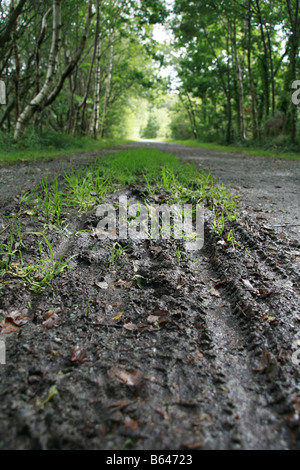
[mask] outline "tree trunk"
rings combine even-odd
[[[179,94],[179,97],[183,105],[187,112],[190,123],[194,137],[197,141],[198,136],[197,134],[196,123],[196,119],[192,104],[189,94],[186,91],[187,100],[188,98],[188,103],[186,104],[181,94]]]
[[[218,71],[218,79],[226,97],[227,107],[226,105],[227,121],[226,142],[231,144],[232,140],[232,109],[231,98],[232,98],[231,94],[230,71],[230,65],[228,60],[227,69],[227,77],[225,82],[223,71],[220,62],[219,58],[213,46],[213,44],[209,37],[207,30],[203,23],[202,27],[209,46],[214,57],[215,57]],[[229,44],[229,34],[227,29],[227,36],[226,40],[227,44],[227,56],[230,57]]]
[[[22,12],[27,0],[20,0],[16,8],[13,9],[10,14],[6,24],[2,30],[1,29],[0,38],[0,61],[2,60],[5,54],[3,50],[6,43],[10,41],[11,36],[11,32],[12,32],[18,18]]]
[[[252,4],[252,0],[248,0],[248,5],[247,19],[248,27],[248,45],[247,50],[248,70],[250,86],[251,104],[252,125],[253,127],[253,138],[257,140],[258,134],[257,118],[256,95],[254,81],[252,66],[252,24],[251,20],[252,16],[251,12]]]
[[[53,0],[53,18],[52,37],[52,41],[46,78],[43,86],[41,90],[25,108],[17,122],[14,135],[15,139],[18,139],[24,132],[27,125],[30,121],[36,111],[43,108],[49,94],[56,75],[58,58],[61,42],[61,0]]]
[[[286,0],[291,26],[291,33],[292,31],[291,40],[291,44],[289,57],[291,70],[290,75],[291,84],[290,86],[292,91],[292,83],[296,80],[297,76],[297,58],[299,42],[299,6],[300,8],[299,0],[295,0],[295,10],[294,12],[291,0]],[[291,108],[291,137],[292,143],[296,141],[297,115],[297,108],[292,103]]]
[[[41,28],[40,35],[37,41],[36,52],[35,54],[36,58],[36,93],[37,95],[40,91],[40,64],[41,54],[40,52],[41,46],[44,40],[47,26],[47,23],[46,23],[48,15],[51,13],[52,9],[51,7],[45,14],[42,19],[42,23]]]
[[[102,4],[102,0],[97,0],[97,17],[95,37],[93,53],[92,60],[90,65],[86,87],[83,99],[78,105],[77,110],[76,116],[79,115],[80,108],[82,108],[80,129],[82,133],[86,131],[85,120],[86,106],[89,92],[92,79],[92,75],[97,54],[98,45],[100,32],[101,8]],[[76,128],[76,122],[75,125],[74,131]],[[76,119],[77,121],[77,116]]]
[[[18,119],[20,114],[20,78],[21,66],[20,62],[19,55],[17,40],[17,19],[13,27],[13,50],[15,62],[15,121],[17,122]],[[11,10],[14,11],[15,9],[15,1],[11,0]]]
[[[261,36],[263,44],[264,53],[264,57],[263,66],[264,75],[263,79],[265,87],[265,114],[266,120],[269,116],[270,106],[270,91],[269,72],[269,68],[268,51],[265,34],[263,20],[260,7],[260,0],[256,0],[256,2],[258,14],[260,24]]]
[[[102,45],[101,34],[100,30],[101,8],[102,0],[97,0],[97,17],[96,40],[95,46],[96,50],[96,69],[95,74],[94,97],[94,102],[92,118],[90,129],[90,131],[95,140],[97,138],[99,127],[100,100],[101,86],[101,65]]]
[[[114,50],[113,39],[114,35],[113,32],[111,36],[110,55],[108,69],[108,73],[106,86],[104,100],[102,117],[101,130],[100,134],[102,139],[104,137],[105,127],[105,123],[107,114],[109,99],[110,94],[111,90],[112,77],[113,65],[113,54]]]
[[[46,101],[45,106],[48,106],[54,102],[58,96],[62,89],[66,79],[70,76],[75,69],[83,53],[87,40],[92,18],[93,14],[92,13],[92,0],[90,0],[88,6],[88,13],[85,28],[80,44],[73,57],[63,71],[60,77],[56,86],[47,98]]]
[[[238,105],[239,133],[239,137],[241,141],[246,140],[245,130],[244,107],[244,85],[243,81],[245,58],[245,50],[243,51],[243,55],[241,61],[238,52],[237,41],[236,28],[236,24],[234,24],[234,28],[233,43],[235,63],[236,77],[238,87]]]

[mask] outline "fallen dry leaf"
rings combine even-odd
[[[11,321],[14,325],[18,326],[22,326],[26,324],[29,320],[29,316],[28,318],[26,315],[28,311],[26,309],[22,311],[13,311],[7,315],[7,319]]]
[[[96,280],[95,285],[101,289],[105,290],[108,289],[109,286],[107,282],[97,282]]]
[[[162,252],[162,248],[157,246],[152,246],[151,248],[150,246],[150,251],[153,252],[158,253]]]
[[[147,318],[148,323],[152,324],[159,321],[160,317],[159,316],[151,315]]]
[[[198,358],[202,361],[204,360],[204,357],[202,353],[197,349],[196,350],[196,354]]]
[[[216,289],[213,287],[210,289],[210,295],[217,297],[220,297],[220,292]]]
[[[179,289],[185,285],[186,285],[186,281],[180,274],[178,277],[176,289]]]
[[[49,329],[56,327],[58,327],[60,324],[60,319],[57,314],[53,314],[49,319],[46,320],[41,324],[45,327]]]
[[[266,350],[266,351],[263,352],[261,359],[258,365],[253,370],[256,372],[262,372],[266,370],[271,360],[271,356],[270,352]]]
[[[168,310],[155,310],[154,313],[154,315],[162,316],[169,313]]]
[[[116,321],[118,320],[123,316],[124,312],[119,312],[117,316],[116,316],[111,320]]]
[[[140,384],[143,377],[141,372],[137,371],[127,372],[129,371],[121,370],[114,370],[114,375],[122,381],[125,385],[130,386],[136,386]]]
[[[138,329],[137,325],[136,325],[132,323],[128,323],[123,326],[126,330],[130,331],[134,331]]]
[[[216,283],[215,286],[215,288],[217,288],[225,285],[229,282],[226,280],[225,281],[221,281]]]
[[[166,412],[163,410],[158,408],[154,410],[156,411],[156,412],[161,415],[164,420],[168,420],[168,416]]]
[[[4,334],[10,334],[19,330],[20,329],[16,326],[10,323],[5,323],[2,327],[1,333]]]
[[[128,406],[128,404],[132,404],[130,403],[132,402],[128,401],[121,400],[110,404],[109,406],[108,404],[108,408],[116,408]]]
[[[72,348],[71,362],[77,362],[81,365],[84,361],[84,357],[85,359],[86,352],[84,348],[80,346],[74,346],[76,347]]]
[[[124,424],[125,428],[130,430],[132,431],[136,431],[138,427],[138,421],[133,420],[128,416],[126,416]]]
[[[46,320],[47,320],[52,317],[52,316],[61,312],[61,308],[56,308],[58,309],[52,309],[45,313],[44,318]]]
[[[196,442],[190,443],[183,443],[182,442],[181,447],[188,450],[195,450],[201,448],[203,446],[204,442],[205,441],[201,440]]]
[[[133,282],[132,281],[128,281],[121,280],[117,281],[118,282],[112,284],[112,286],[117,287],[123,287],[127,289],[131,288],[133,284]]]

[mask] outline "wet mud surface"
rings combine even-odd
[[[236,194],[240,194],[240,218],[233,225],[237,245],[234,247],[213,233],[213,216],[209,210],[205,210],[205,242],[202,251],[186,251],[184,241],[150,240],[140,242],[118,240],[125,249],[120,259],[110,266],[108,256],[113,242],[99,240],[95,234],[82,231],[87,228],[94,230],[98,222],[94,210],[78,218],[70,213],[70,231],[62,233],[54,230],[49,235],[56,256],[74,257],[70,262],[74,269],[62,272],[42,294],[31,293],[21,284],[6,284],[0,292],[1,338],[5,337],[7,365],[0,365],[0,449],[132,449],[136,450],[259,449],[300,449],[300,355],[296,350],[300,323],[299,294],[300,254],[298,222],[300,164],[296,162],[224,154],[166,144],[150,144],[188,160],[196,161],[200,168],[208,169]],[[0,168],[0,215],[3,225],[7,223],[3,217],[17,211],[22,191],[39,182],[45,175],[60,176],[63,164],[77,166],[94,161],[96,153],[42,163]],[[25,216],[25,241],[29,256],[34,255],[36,224]],[[126,195],[133,198],[135,188],[127,188]],[[120,194],[112,194],[109,201],[116,202]]]

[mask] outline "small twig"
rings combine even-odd
[[[273,226],[274,228],[279,227],[288,227],[286,226],[299,227],[300,225],[300,224],[285,224],[281,225],[275,225]]]
[[[0,233],[0,235],[4,233],[9,227],[9,225],[5,227]]]

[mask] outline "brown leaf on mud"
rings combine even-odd
[[[49,329],[54,328],[60,326],[61,321],[57,314],[53,314],[53,315],[42,323],[43,326]]]
[[[53,316],[61,312],[61,308],[56,308],[58,309],[52,309],[46,312],[44,316],[44,319],[47,320],[51,318]]]
[[[29,317],[26,316],[27,310],[22,310],[24,311],[12,311],[12,312],[8,314],[6,318],[10,321],[15,325],[20,327],[21,326],[25,325],[29,320]]]
[[[155,310],[154,313],[154,315],[161,316],[168,314],[169,314],[168,310]]]
[[[107,290],[109,286],[107,282],[99,282],[95,281],[95,284],[98,288],[106,290],[106,288]]]
[[[76,347],[72,348],[71,362],[78,362],[79,364],[83,364],[85,358],[86,352],[86,351],[83,347],[79,346],[74,346]]]
[[[105,236],[107,236],[107,233],[100,231],[96,229],[94,229],[90,234],[91,237],[93,238],[97,238],[99,235],[100,237],[104,235]]]
[[[227,284],[229,282],[226,280],[222,281],[220,281],[215,284],[215,288],[218,288],[223,286]]]
[[[152,324],[158,322],[160,318],[159,316],[151,315],[147,318],[148,323]]]
[[[179,289],[185,285],[186,285],[187,281],[180,275],[178,277],[176,289]]]
[[[293,428],[295,427],[299,427],[300,425],[300,405],[298,397],[295,397],[293,401],[294,401],[294,411],[291,413],[286,417],[286,421],[288,425],[289,426]]]
[[[168,414],[163,410],[158,408],[154,410],[156,411],[156,412],[161,415],[164,420],[168,420]]]
[[[197,351],[195,351],[198,358],[202,361],[204,360],[204,357],[202,353],[197,349],[195,350]]]
[[[217,297],[220,297],[220,292],[216,289],[213,287],[210,289],[210,295]]]
[[[138,426],[138,421],[136,421],[132,419],[128,416],[127,415],[125,419],[124,426],[127,430],[128,429],[133,432],[137,430]]]
[[[132,323],[128,323],[122,326],[124,327],[124,328],[129,331],[136,331],[138,329],[137,325],[136,325]]]
[[[272,294],[272,291],[270,291],[267,289],[266,289],[262,286],[260,286],[259,289],[259,294],[261,295],[268,296]]]
[[[264,372],[267,368],[270,363],[271,359],[271,355],[269,351],[267,351],[267,350],[263,352],[261,359],[259,363],[253,370],[256,372]]]
[[[137,371],[127,372],[129,371],[115,369],[113,372],[116,377],[127,386],[137,386],[141,383],[143,376],[141,372]]]
[[[19,330],[20,329],[16,326],[10,323],[5,323],[2,327],[1,333],[4,334],[10,334],[15,332]]]
[[[109,406],[108,404],[108,408],[116,408],[123,407],[127,406],[133,402],[130,401],[121,400],[110,404]]]
[[[132,287],[133,283],[132,281],[125,281],[120,279],[120,280],[115,283],[111,284],[112,286],[117,287],[123,287],[127,289],[130,289]]]
[[[188,450],[196,450],[200,448],[204,445],[204,441],[202,440],[199,441],[191,443],[181,443],[181,447]]]
[[[150,249],[151,252],[156,253],[160,253],[162,252],[162,248],[157,246],[151,246]]]

